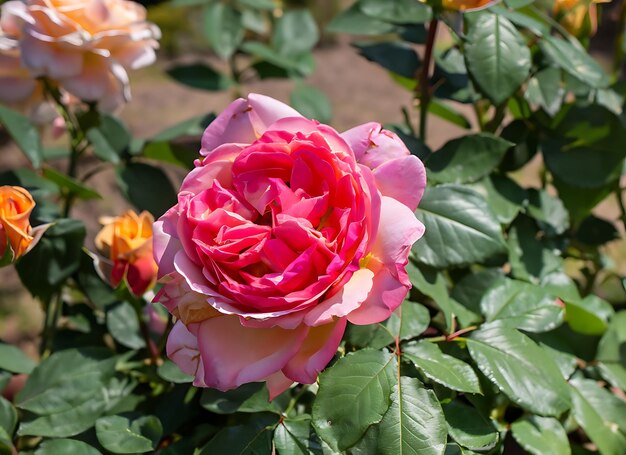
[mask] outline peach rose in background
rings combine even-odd
[[[117,217],[102,217],[99,222],[104,225],[94,240],[98,252],[107,259],[98,263],[100,270],[113,287],[117,287],[123,279],[134,296],[141,296],[155,285],[157,270],[152,251],[152,226],[154,219],[151,214],[145,211],[138,215],[132,209]]]
[[[0,265],[6,265],[20,258],[35,245],[35,237],[30,222],[30,216],[35,204],[35,202],[29,192],[24,188],[15,186],[0,186]]]
[[[160,31],[154,24],[146,22],[146,10],[141,4],[126,0],[29,0],[23,1],[13,0],[1,5],[0,25],[4,31],[5,37],[19,42],[22,64],[34,77],[45,76],[59,83],[61,87],[84,101],[101,101],[101,108],[110,110],[130,98],[127,70],[141,68],[154,62]]]
[[[553,7],[553,14],[559,22],[566,30],[574,35],[579,36],[585,28],[585,21],[588,17],[588,32],[590,37],[597,32],[597,3],[604,3],[611,0],[555,0]]]
[[[269,97],[251,94],[248,99],[237,99],[204,131],[200,160],[183,181],[176,204],[154,224],[154,252],[163,286],[154,300],[162,302],[178,320],[168,338],[167,354],[184,372],[195,375],[194,385],[229,390],[248,382],[267,381],[272,399],[295,382],[312,383],[334,355],[348,323],[371,324],[385,320],[400,306],[411,286],[405,269],[412,244],[422,236],[425,229],[413,214],[426,186],[425,168],[394,133],[383,130],[379,124],[369,123],[340,134],[328,126],[302,117],[297,111]]]

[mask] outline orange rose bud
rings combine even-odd
[[[103,227],[95,238],[95,244],[100,254],[109,260],[110,264],[105,273],[111,284],[116,287],[124,280],[131,292],[136,296],[141,295],[154,286],[156,279],[157,267],[152,254],[152,226],[154,219],[152,215],[145,211],[138,215],[133,210],[129,210],[119,217],[104,217],[99,220]]]
[[[585,35],[593,36],[597,30],[597,13],[596,4],[608,2],[610,0],[554,0],[553,13],[555,17],[559,22],[567,31],[576,36]]]
[[[0,265],[5,265],[16,260],[27,252],[34,239],[31,235],[32,230],[29,218],[35,204],[34,200],[28,191],[23,188],[15,186],[0,186]]]

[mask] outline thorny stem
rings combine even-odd
[[[427,125],[428,106],[430,102],[431,94],[431,89],[429,86],[429,72],[432,55],[436,38],[438,23],[438,19],[434,18],[429,22],[428,34],[422,66],[418,75],[418,83],[417,88],[419,91],[420,105],[419,103],[420,115],[419,128],[420,138],[424,143],[426,141]]]
[[[473,324],[473,326],[469,326],[465,328],[454,332],[448,335],[444,335],[435,337],[425,338],[425,340],[432,342],[440,342],[444,341],[446,342],[453,341],[458,339],[462,339],[460,336],[475,330],[479,327]]]

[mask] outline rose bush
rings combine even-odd
[[[181,185],[177,204],[154,224],[154,251],[163,288],[156,298],[178,318],[167,344],[168,355],[184,371],[195,376],[195,385],[227,390],[248,382],[267,381],[272,398],[295,382],[312,383],[334,355],[348,323],[371,324],[385,320],[402,303],[411,285],[405,270],[411,245],[423,235],[424,227],[413,214],[426,186],[425,170],[420,160],[411,154],[396,135],[371,122],[340,134],[330,127],[305,118],[291,108],[271,98],[255,94],[232,103],[204,132],[200,159]]]
[[[152,226],[154,219],[150,213],[144,211],[138,215],[130,209],[122,215],[117,217],[102,217],[99,222],[104,225],[95,238],[95,244],[98,251],[105,259],[97,262],[106,280],[115,288],[123,281],[135,296],[140,296],[153,287],[156,280],[156,265],[153,258],[152,249]]]
[[[34,238],[31,234],[32,229],[30,223],[29,217],[35,205],[35,203],[29,192],[23,188],[15,186],[0,186],[0,264],[6,264],[14,261],[23,255],[32,243]]]
[[[34,77],[45,76],[57,82],[67,91],[85,101],[101,101],[101,108],[109,110],[130,98],[127,70],[140,68],[153,63],[160,33],[158,27],[146,21],[146,9],[135,2],[124,0],[29,0],[25,2],[14,0],[1,5],[0,26],[4,32],[3,40],[19,42],[22,64]]]

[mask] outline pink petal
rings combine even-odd
[[[376,180],[376,184],[383,196],[388,196],[397,200],[406,205],[410,210],[414,211],[417,207],[423,195],[426,185],[426,172],[423,163],[415,156],[410,155],[391,160],[384,163],[374,169],[373,173]]]
[[[311,328],[298,353],[290,359],[286,366],[282,370],[288,378],[301,383],[314,383],[319,373],[328,363],[332,358],[336,352],[344,333],[347,322],[345,318],[340,318],[333,323]]]
[[[381,268],[374,278],[373,282],[373,286],[368,297],[359,308],[352,312],[347,318],[351,323],[359,325],[366,325],[380,322],[386,320],[401,304],[405,298],[410,288],[410,282],[407,284],[402,283],[397,277],[393,276],[389,269],[385,268]]]
[[[204,382],[209,386],[223,391],[235,388],[245,383],[265,380],[270,375],[282,369],[300,348],[309,328],[302,326],[294,330],[287,330],[279,328],[257,329],[243,327],[239,322],[239,318],[232,316],[224,316],[210,319],[203,322],[199,325],[198,336],[198,344],[205,372]]]
[[[196,336],[192,334],[182,322],[178,321],[174,325],[168,336],[166,350],[168,356],[184,373],[195,376],[194,386],[207,387],[203,380],[204,376],[204,369],[197,342]]]
[[[336,293],[331,297],[315,306],[306,316],[304,320],[305,324],[312,326],[318,326],[328,324],[336,317],[344,317],[359,307],[366,299],[372,287],[374,274],[371,270],[364,268],[356,271],[345,285]]]
[[[265,378],[269,392],[269,399],[270,401],[288,389],[294,382],[293,380],[286,377],[281,370]]]
[[[176,236],[177,208],[176,206],[170,209],[153,224],[153,252],[154,258],[158,266],[158,279],[175,272],[174,263],[174,258],[177,252],[182,249],[181,243]]]
[[[231,103],[207,128],[203,134],[201,143],[202,147],[200,153],[205,156],[209,155],[214,149],[223,144],[232,143],[239,143],[250,144],[258,137],[252,125],[249,113],[250,108],[247,100],[240,98]]]
[[[253,93],[248,94],[248,103],[253,113],[253,123],[257,132],[263,134],[271,124],[282,118],[291,117],[302,117],[301,114],[289,106],[271,97]]]
[[[340,134],[341,136],[352,149],[358,162],[359,162],[370,146],[370,135],[374,132],[380,131],[381,125],[375,122],[370,122],[354,127]]]

